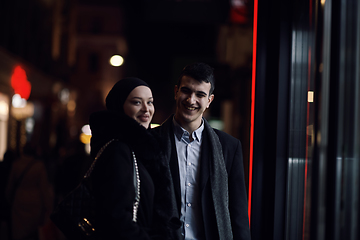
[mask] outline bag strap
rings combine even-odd
[[[103,152],[108,145],[112,142],[116,140],[117,139],[112,139],[104,145],[98,152],[95,158],[90,167],[84,176],[84,178],[88,178],[92,172],[96,163],[96,162]]]
[[[133,174],[134,178],[135,196],[135,200],[133,206],[133,222],[137,222],[137,215],[140,199],[140,179],[137,161],[136,157],[133,151],[132,150],[133,162]],[[92,172],[96,163],[96,162],[108,145],[112,142],[116,140],[117,139],[113,139],[108,142],[100,149],[90,167],[84,176],[84,178],[88,178]]]
[[[135,201],[133,205],[133,222],[137,222],[137,215],[140,199],[140,180],[139,173],[136,156],[135,155],[133,151],[132,152],[133,159],[133,163],[134,175],[133,173],[134,178],[135,194],[136,194],[135,199]]]

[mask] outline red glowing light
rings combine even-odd
[[[15,68],[11,78],[11,85],[15,92],[15,94],[18,94],[23,98],[27,100],[29,98],[31,91],[31,85],[27,78],[25,70],[23,69],[19,66],[15,67]]]
[[[248,22],[247,12],[247,8],[245,7],[232,7],[230,11],[230,16],[231,22],[235,23],[244,24]]]
[[[248,23],[249,19],[248,9],[246,0],[231,0],[230,3],[231,3],[230,14],[230,20],[232,23],[239,24],[244,24]]]
[[[253,161],[253,152],[254,130],[254,126],[255,96],[256,74],[256,64],[257,42],[257,35],[258,13],[258,0],[254,0],[254,12],[253,33],[253,51],[252,72],[252,82],[251,103],[251,117],[250,138],[250,146],[249,167],[249,185],[248,204],[248,208],[249,224],[250,226],[251,212],[252,189],[252,183]]]

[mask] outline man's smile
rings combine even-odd
[[[185,108],[186,109],[190,111],[194,111],[195,110],[199,108],[197,108],[192,106],[188,106],[184,104],[183,105]]]

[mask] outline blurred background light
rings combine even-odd
[[[72,112],[75,111],[76,107],[76,102],[74,100],[70,100],[67,105],[68,111]]]
[[[60,101],[64,104],[67,104],[69,101],[70,93],[68,89],[66,88],[62,89],[59,93],[59,97]]]
[[[4,101],[0,101],[0,115],[2,115],[7,116],[9,112],[9,108],[8,104]]]
[[[83,144],[88,145],[90,144],[91,134],[91,130],[89,124],[84,125],[81,129],[82,133],[80,135],[80,140]],[[88,151],[85,148],[86,152]]]
[[[87,124],[83,126],[81,130],[83,131],[81,132],[87,135],[91,135],[91,130],[89,124]]]
[[[110,64],[113,66],[117,67],[122,65],[124,61],[123,57],[122,57],[119,55],[113,55],[110,59]]]
[[[27,102],[26,99],[22,98],[19,94],[14,94],[12,98],[12,106],[16,108],[23,108],[25,107]]]
[[[89,155],[91,151],[90,142],[89,144],[85,144],[84,147],[85,148],[85,152]]]
[[[31,118],[27,118],[25,121],[25,126],[26,132],[30,134],[32,133],[34,128],[35,122],[34,118],[30,117]]]
[[[312,91],[308,91],[308,102],[311,102],[311,104],[314,100],[314,92]]]
[[[160,124],[157,124],[153,123],[149,126],[152,128],[154,128],[160,126]]]
[[[224,128],[224,122],[222,120],[218,119],[209,119],[208,121],[211,127],[219,130],[223,130]]]
[[[25,70],[23,69],[19,66],[18,66],[16,67],[15,67],[14,71],[11,77],[11,85],[15,92],[15,94],[18,94],[23,98],[27,100],[29,98],[31,91],[31,85],[27,78]]]
[[[81,133],[80,136],[80,141],[84,144],[90,144],[91,135],[86,135],[88,134]]]
[[[32,102],[28,102],[24,99],[20,99],[19,102],[20,100],[21,107],[15,107],[14,105],[14,101],[13,102],[13,106],[11,109],[11,116],[13,116],[16,120],[21,121],[27,119],[25,118],[33,117],[34,115],[34,105]],[[16,103],[18,100],[15,101]],[[15,104],[16,105],[17,103]]]

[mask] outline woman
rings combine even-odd
[[[97,205],[96,233],[99,239],[166,239],[166,230],[162,229],[168,216],[162,209],[170,209],[170,200],[166,198],[167,187],[170,180],[169,171],[165,164],[160,161],[160,148],[158,139],[149,133],[148,129],[155,111],[151,89],[145,82],[137,78],[126,78],[117,82],[113,87],[106,98],[106,106],[107,110],[95,113],[90,116],[90,124],[92,132],[91,147],[91,154],[93,159],[105,144],[109,143],[97,161],[91,176]],[[135,186],[140,182],[140,198],[138,212],[134,212],[134,202],[137,195]],[[137,163],[138,175],[135,171],[134,159],[133,152]],[[156,190],[154,186],[154,178]]]

